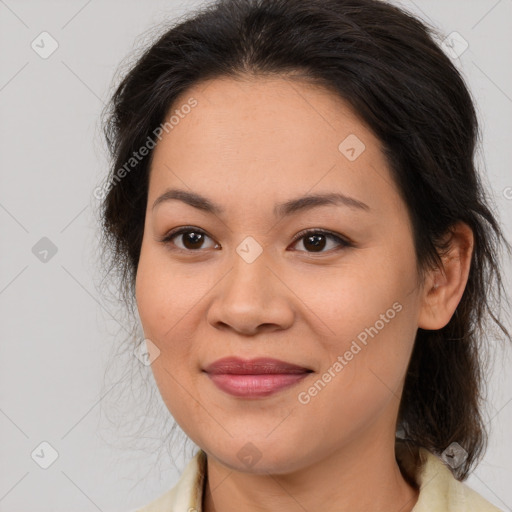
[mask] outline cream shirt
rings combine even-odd
[[[419,457],[420,463],[417,467],[413,454],[398,439],[395,448],[396,458],[402,470],[406,472],[417,484],[419,488],[419,498],[411,512],[503,512],[465,484],[457,480],[453,475],[449,467],[438,457],[422,447],[416,448],[415,455]],[[170,490],[144,507],[136,510],[136,512],[201,512],[202,493],[206,468],[206,453],[200,449],[189,462],[175,486]]]

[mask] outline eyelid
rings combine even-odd
[[[355,244],[351,241],[345,237],[336,233],[320,228],[308,228],[298,233],[294,238],[292,244],[293,245],[301,239],[306,237],[308,235],[320,234],[330,238],[334,239],[339,242],[340,248],[353,247]],[[333,252],[333,250],[328,251],[324,251],[316,253],[317,254],[324,254]],[[300,251],[301,252],[305,252],[308,254],[316,254],[314,252]]]
[[[295,245],[299,241],[309,235],[319,234],[328,237],[337,241],[339,246],[338,248],[325,251],[314,252],[302,251],[297,251],[312,255],[319,254],[328,254],[344,248],[354,247],[355,245],[352,241],[343,236],[331,231],[320,228],[308,228],[297,233],[294,237],[291,245]],[[168,231],[159,241],[162,243],[167,244],[175,237],[188,232],[195,232],[206,236],[212,240],[214,240],[207,232],[202,229],[195,226],[181,226]],[[190,254],[204,252],[200,249],[196,250],[189,250],[174,246],[172,250],[174,250]],[[219,245],[216,241],[217,246]]]
[[[166,233],[163,237],[159,239],[160,242],[166,245],[170,243],[172,238],[188,232],[193,232],[201,234],[206,236],[212,240],[215,240],[207,232],[202,229],[195,226],[188,225],[190,226],[181,226],[173,229]],[[173,250],[179,251],[191,254],[192,253],[199,253],[203,251],[199,250],[189,250],[174,246],[172,249]],[[219,245],[216,241],[215,244]]]

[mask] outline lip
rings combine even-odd
[[[248,375],[281,374],[294,374],[307,372],[311,372],[311,369],[273,358],[258,358],[249,360],[236,357],[226,357],[215,361],[203,370],[210,374],[227,374]]]
[[[270,358],[261,358],[246,360],[235,357],[228,357],[217,360],[203,370],[217,387],[223,391],[234,396],[248,398],[266,397],[296,384],[312,373],[311,369],[276,359]]]

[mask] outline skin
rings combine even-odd
[[[144,333],[161,351],[151,366],[165,405],[186,434],[207,453],[207,483],[203,511],[388,511],[410,512],[419,494],[402,476],[394,452],[397,413],[405,375],[417,329],[439,329],[448,323],[465,289],[473,243],[472,231],[464,224],[456,224],[443,270],[431,270],[422,284],[418,279],[410,219],[381,150],[379,141],[345,102],[331,92],[299,80],[279,77],[210,80],[192,87],[175,102],[174,110],[193,96],[199,104],[159,141],[153,153],[144,234],[136,283],[136,298]],[[233,355],[246,358],[272,357],[310,368],[314,371],[300,383],[263,399],[233,398],[216,387],[201,369],[219,358]],[[360,333],[377,322],[397,302],[402,308],[378,332],[307,404],[299,403],[298,394],[308,390],[348,349]],[[310,193],[339,192],[366,203],[370,211],[339,205],[325,205],[285,217],[274,217],[273,205]],[[178,200],[164,201],[153,210],[152,205],[169,187],[197,192],[224,208],[224,214],[210,214]],[[305,237],[292,241],[301,230],[322,228],[354,243],[350,248],[326,236],[318,253]],[[193,226],[206,232],[202,245],[181,234],[166,243],[160,241],[173,227]],[[353,162],[338,150],[339,143],[354,133],[366,148]],[[250,264],[235,250],[248,235],[256,240],[263,252]],[[251,449],[260,459],[250,466],[237,455]]]

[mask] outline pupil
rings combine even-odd
[[[310,248],[312,248],[314,252],[320,252],[325,246],[325,235],[320,234],[316,235],[311,235],[306,238],[304,244],[307,249],[307,244],[310,244]],[[192,246],[191,248],[196,248],[201,245],[202,239],[202,233],[189,232],[185,238],[184,245],[188,248],[190,248],[188,245]]]
[[[201,233],[189,232],[185,239],[184,245],[188,248],[190,248],[191,247],[187,247],[187,243],[192,242],[192,248],[196,248],[194,244],[196,244],[199,240],[199,242],[203,241],[201,239],[202,235]]]
[[[317,252],[322,250],[325,246],[325,241],[324,239],[323,243],[318,240],[325,237],[325,236],[321,234],[317,235],[311,235],[307,237],[306,238],[304,244],[307,249],[306,241],[307,242],[312,242],[312,246],[314,250],[313,252],[317,251]]]

